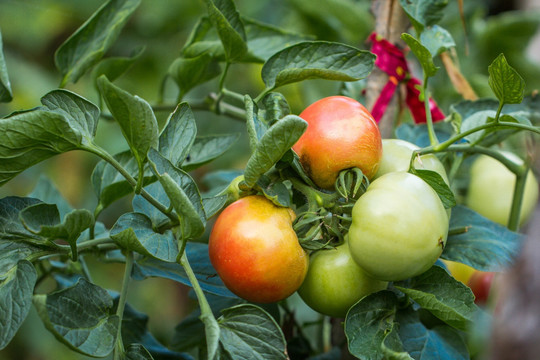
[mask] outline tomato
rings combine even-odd
[[[441,254],[447,239],[449,220],[444,207],[435,191],[425,182],[415,175],[405,172],[393,172],[384,175],[372,182],[366,191],[354,205],[352,213],[352,222],[349,232],[349,244],[352,256],[359,266],[376,279],[388,281],[401,280],[421,274],[432,266]]]
[[[240,297],[252,302],[265,303],[274,302],[284,299],[296,291],[303,281],[307,271],[309,261],[309,257],[299,244],[297,236],[292,227],[292,223],[295,218],[294,212],[290,209],[277,206],[263,196],[252,195],[240,199],[229,205],[218,217],[211,232],[209,240],[209,251],[210,261],[227,288]]]
[[[495,273],[493,272],[489,272],[475,271],[470,278],[466,284],[470,287],[475,297],[475,303],[480,304],[485,304],[489,297],[492,286]]]
[[[453,261],[443,260],[443,262],[446,266],[451,275],[457,280],[463,283],[463,284],[467,284],[470,278],[476,271],[475,269],[469,266],[462,263]]]
[[[515,174],[506,168],[502,163],[495,159],[486,155],[480,155],[473,163],[470,170],[470,181],[466,201],[466,205],[480,214],[493,221],[506,226],[508,222],[511,210],[514,188],[516,179]],[[539,193],[537,180],[531,171],[529,171],[526,180],[519,222],[521,226],[529,219],[533,212],[538,200]],[[524,163],[517,155],[509,152],[504,152],[505,156],[519,163]]]
[[[413,143],[398,139],[382,139],[383,155],[379,165],[379,169],[373,178],[377,178],[387,173],[399,171],[408,171],[412,154],[414,150],[421,149]],[[448,178],[444,166],[436,156],[432,154],[425,154],[414,160],[414,168],[421,169],[431,170],[440,174],[444,181],[449,184]]]
[[[309,123],[307,129],[292,149],[298,154],[301,164],[315,184],[321,188],[331,190],[340,171],[355,167],[360,168],[365,176],[371,179],[376,173],[382,153],[381,137],[378,126],[368,110],[361,104],[354,99],[343,96],[331,96],[319,100],[307,107],[299,116]]]
[[[320,250],[311,255],[309,268],[305,279],[298,291],[300,296],[308,306],[320,313],[333,317],[344,318],[349,308],[365,296],[373,292],[386,289],[387,282],[376,280],[367,275],[365,271],[359,267],[350,255],[349,244],[345,242],[334,249]]]

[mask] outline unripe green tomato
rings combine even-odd
[[[339,318],[344,318],[349,308],[365,296],[376,291],[386,289],[387,282],[373,279],[362,270],[351,257],[348,243],[346,242],[333,249],[319,250],[310,256],[310,263],[307,275],[298,291],[299,295],[309,307],[322,314]]]
[[[378,178],[387,173],[401,171],[408,171],[412,154],[414,150],[421,149],[414,144],[404,140],[396,139],[382,139],[383,153],[381,161],[379,163],[379,168],[374,178]],[[420,155],[420,158],[417,157],[414,162],[414,168],[421,169],[431,170],[439,173],[446,183],[449,184],[448,178],[444,166],[436,156],[431,154]]]
[[[514,173],[507,169],[501,162],[487,155],[480,155],[473,163],[470,170],[470,182],[466,199],[466,205],[480,214],[493,221],[506,226],[510,215],[516,178]],[[530,170],[527,175],[521,209],[519,223],[522,226],[531,216],[538,200],[539,192],[537,179]],[[508,152],[503,152],[506,157],[514,160],[519,164],[524,162],[515,154]]]
[[[321,188],[329,190],[334,189],[334,184],[340,172],[347,169],[358,167],[368,179],[372,179],[377,170],[382,153],[381,137],[378,126],[371,114],[362,104],[351,98],[344,96],[331,96],[319,100],[308,106],[299,116],[308,123],[308,128],[292,148],[299,156],[301,164],[315,184]]]
[[[279,207],[263,196],[253,195],[239,199],[230,205],[218,216],[210,235],[208,248],[210,260],[226,287],[237,295],[249,301],[261,303],[277,302],[287,297],[296,291],[302,283],[306,274],[309,262],[308,255],[300,245],[296,234],[292,227],[292,223],[295,218],[294,212],[289,208]]]
[[[358,265],[374,278],[386,281],[398,281],[418,275],[429,269],[441,254],[447,239],[449,220],[446,212],[436,192],[425,182],[415,175],[405,172],[392,172],[384,175],[372,182],[366,191],[354,205],[352,213],[352,222],[349,232],[349,244],[352,257]]]

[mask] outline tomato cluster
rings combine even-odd
[[[397,139],[382,139],[377,125],[370,113],[358,101],[342,96],[332,96],[320,100],[307,107],[300,115],[308,124],[307,130],[293,147],[302,166],[321,194],[331,194],[341,172],[353,168],[359,168],[369,184],[362,195],[355,200],[344,241],[329,240],[328,247],[307,253],[301,246],[293,225],[295,214],[290,208],[279,207],[262,195],[252,195],[241,198],[226,208],[218,218],[210,236],[209,247],[211,261],[226,286],[237,295],[253,302],[274,302],[286,298],[297,290],[304,302],[318,312],[335,317],[344,317],[350,307],[366,295],[386,288],[389,282],[402,280],[419,275],[429,269],[439,258],[446,243],[450,214],[433,188],[421,178],[409,171],[413,152],[419,149],[416,145]],[[445,169],[435,154],[418,156],[412,163],[413,168],[429,170],[438,173],[445,183],[450,184]],[[470,204],[474,209],[476,188],[471,184]],[[462,282],[467,283],[473,269]],[[529,212],[526,201],[524,216]],[[484,177],[488,172],[481,170]]]

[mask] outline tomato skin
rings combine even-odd
[[[382,139],[383,151],[383,155],[379,163],[379,168],[373,179],[378,178],[387,173],[401,171],[408,171],[412,154],[414,150],[421,149],[414,144],[404,140],[398,139]],[[444,166],[436,156],[432,154],[425,154],[414,160],[414,167],[417,169],[422,169],[431,170],[439,173],[445,182],[449,185],[449,181]]]
[[[325,250],[320,250],[311,255],[309,268],[305,279],[298,291],[299,295],[309,307],[322,314],[339,318],[344,318],[349,308],[366,295],[387,288],[388,283],[371,278],[356,263],[351,257],[348,243],[346,242],[333,249]]]
[[[368,110],[361,104],[354,99],[343,96],[331,96],[319,100],[307,107],[299,116],[308,122],[307,130],[292,148],[297,153],[304,168],[315,184],[321,188],[331,190],[340,171],[358,166],[370,180],[378,170],[378,164],[382,155],[382,146],[381,137],[378,126]]]
[[[491,220],[500,224],[506,226],[508,222],[511,210],[514,187],[516,179],[515,175],[497,160],[485,155],[480,155],[473,163],[470,170],[470,181],[466,201],[466,205],[480,214]],[[520,225],[525,224],[532,214],[538,201],[539,191],[539,184],[531,170],[527,175],[519,222]],[[518,162],[524,163],[517,155],[509,152],[504,152],[505,156]]]
[[[301,247],[292,226],[295,215],[291,209],[276,206],[269,200],[262,196],[253,195],[239,199],[227,207],[218,217],[210,235],[209,244],[209,251],[210,261],[228,289],[240,297],[252,302],[265,303],[275,302],[284,299],[296,291],[301,284],[307,271],[309,261],[307,253]]]
[[[349,232],[349,244],[352,256],[359,266],[376,279],[387,281],[398,281],[421,274],[431,267],[442,253],[447,237],[449,222],[447,214],[438,196],[430,186],[417,176],[406,172],[393,172],[384,175],[372,182],[366,191],[354,205],[352,213],[352,222]]]
[[[494,272],[489,272],[475,271],[470,278],[467,283],[473,292],[475,296],[475,303],[480,304],[486,304],[489,297],[495,274]]]
[[[452,276],[457,280],[463,283],[463,284],[467,284],[472,275],[477,271],[473,268],[469,266],[462,263],[453,261],[443,260],[443,262]]]

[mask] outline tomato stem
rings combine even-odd
[[[426,121],[430,143],[433,146],[440,144],[436,134],[434,130],[433,123],[430,106],[429,99],[428,81],[429,77],[424,72],[424,76],[423,89],[425,111],[426,117]]]
[[[520,173],[515,173],[516,177],[510,214],[507,226],[511,231],[517,231],[519,227],[519,223],[520,217],[521,207],[525,190],[525,188],[529,167],[527,166],[524,170],[519,172]]]
[[[118,303],[116,314],[119,318],[118,325],[116,341],[113,358],[115,360],[119,360],[123,358],[124,349],[121,332],[122,326],[122,322],[125,306],[127,300],[127,296],[129,284],[131,279],[131,274],[133,267],[134,260],[133,257],[133,252],[129,251],[126,254],[126,260],[124,274],[121,291]]]

